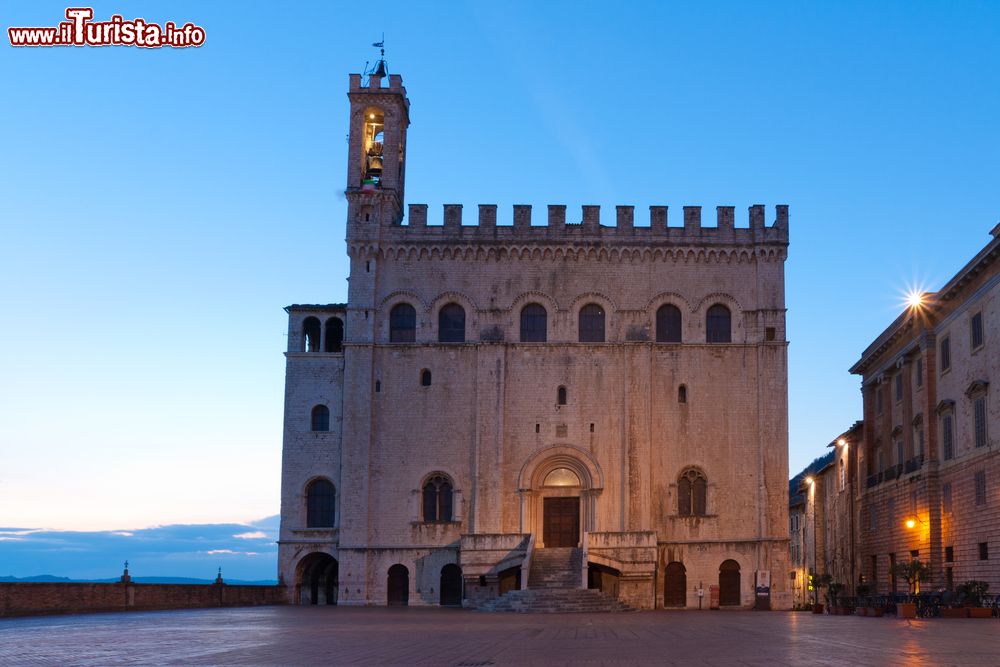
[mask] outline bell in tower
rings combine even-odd
[[[384,113],[372,110],[368,112],[364,127],[364,172],[362,182],[362,190],[372,190],[380,185],[383,167],[384,133]]]
[[[370,67],[366,64],[362,74],[351,74],[349,97],[351,105],[347,193],[353,220],[360,222],[382,221],[398,224],[402,219],[405,166],[406,133],[409,122],[409,102],[399,74],[389,74],[384,54],[384,41],[373,44],[380,49],[380,58]],[[389,86],[384,85],[387,77]]]

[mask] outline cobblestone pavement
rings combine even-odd
[[[482,613],[462,610],[325,607],[259,607],[255,608],[116,613],[0,620],[0,665],[38,664],[64,665],[180,664],[185,665],[440,665],[462,667],[501,665],[795,665],[1000,665],[1000,622],[995,620],[947,619],[906,621],[889,618],[835,617],[796,613],[662,611],[637,613],[531,615]]]

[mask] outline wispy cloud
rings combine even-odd
[[[138,529],[86,532],[44,530],[13,527],[0,527],[0,576],[27,577],[41,575],[53,575],[81,579],[102,579],[120,575],[125,559],[133,576],[214,578],[218,567],[224,565],[227,578],[247,580],[272,580],[276,577],[278,517],[267,518],[243,524],[177,524]]]

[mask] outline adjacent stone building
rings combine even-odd
[[[787,344],[785,336],[784,267],[788,242],[788,207],[778,206],[773,224],[766,225],[764,206],[749,207],[749,226],[737,226],[733,207],[719,207],[713,225],[702,224],[700,207],[684,207],[682,224],[669,225],[667,206],[650,206],[648,224],[636,224],[633,206],[618,206],[604,225],[599,207],[584,205],[580,219],[555,204],[539,220],[528,206],[515,206],[513,226],[497,225],[496,205],[480,205],[471,220],[460,205],[444,205],[443,224],[433,224],[425,205],[403,203],[410,102],[398,74],[383,80],[381,67],[367,79],[350,75],[350,126],[347,171],[349,286],[347,304],[289,306],[279,572],[297,602],[360,605],[477,605],[551,579],[537,564],[565,563],[570,587],[592,587],[639,608],[723,605],[789,608],[787,509]]]
[[[988,581],[991,592],[1000,591],[1000,421],[1000,400],[990,381],[1000,376],[1000,224],[992,230],[990,242],[938,292],[921,294],[866,350],[850,371],[861,376],[864,420],[834,441],[839,444],[835,460],[814,474],[814,507],[804,497],[792,497],[791,512],[802,514],[804,522],[822,514],[826,528],[812,561],[792,558],[801,568],[814,567],[818,573],[830,573],[852,595],[862,583],[873,593],[907,593],[907,583],[889,576],[891,566],[917,558],[932,568],[923,590],[950,590],[970,579]],[[791,540],[809,540],[792,522]]]
[[[814,461],[790,481],[790,526],[793,600],[795,605],[801,607],[818,598],[821,603],[825,600],[824,591],[820,591],[817,597],[810,588],[809,575],[829,575],[832,581],[841,585],[845,594],[853,595],[857,572],[856,539],[856,525],[857,489],[853,451],[863,447],[863,423],[858,422],[827,445],[832,450]]]
[[[892,563],[917,558],[932,566],[932,588],[949,588],[968,579],[986,580],[994,591],[1000,591],[1000,439],[1000,398],[990,385],[1000,374],[1000,224],[992,230],[992,240],[938,292],[925,294],[893,322],[868,348],[850,371],[862,377],[866,448],[858,454],[860,520],[858,534],[859,571],[875,592],[907,592],[888,573]]]

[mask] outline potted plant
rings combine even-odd
[[[825,597],[831,613],[837,615],[846,614],[845,608],[840,605],[839,594],[843,589],[845,585],[831,580],[826,586],[827,590]]]
[[[992,608],[984,607],[983,605],[989,586],[988,582],[976,580],[968,580],[957,588],[963,601],[967,617],[972,618],[992,618]]]
[[[855,590],[857,598],[857,607],[855,611],[858,615],[866,616],[867,614],[866,598],[870,593],[870,587],[867,583],[863,583],[863,578],[861,582],[856,586]]]
[[[905,579],[908,585],[908,591],[911,596],[919,593],[919,583],[927,579],[930,573],[929,568],[918,559],[913,559],[906,562],[897,562],[890,569],[890,576]],[[911,619],[916,617],[916,602],[907,602],[897,603],[897,617]]]
[[[819,602],[819,588],[827,588],[832,580],[831,575],[827,574],[813,575],[813,587],[814,605],[812,610],[814,614],[822,614],[824,610],[824,604]]]

